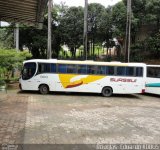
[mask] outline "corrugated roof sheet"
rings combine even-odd
[[[32,25],[41,25],[43,23],[43,19],[44,15],[48,0],[0,0],[0,21],[13,22],[17,23],[16,22]]]

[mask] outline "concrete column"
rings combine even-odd
[[[131,0],[128,0],[127,3],[127,14],[126,29],[126,34],[125,49],[125,62],[130,62],[130,50],[131,36]]]
[[[88,41],[88,34],[87,36],[88,28],[88,0],[85,0],[85,4],[84,17],[84,35],[83,39],[84,43],[83,41],[84,45],[84,50],[85,58],[87,61],[87,55]]]
[[[16,23],[16,47],[17,53],[19,50],[19,25],[20,24]]]
[[[51,24],[52,19],[51,16],[51,10],[52,6],[51,8],[52,4],[52,0],[49,0],[48,3],[48,44],[47,55],[47,59],[51,59],[52,56],[51,55],[52,45],[51,40],[52,42],[51,35],[52,35]]]

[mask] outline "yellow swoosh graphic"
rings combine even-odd
[[[71,74],[59,74],[59,77],[60,81],[64,88],[71,88],[76,87],[81,85],[90,83],[101,79],[107,76],[98,76],[92,75],[82,76],[75,74],[77,75]],[[71,81],[73,78],[78,77],[80,76],[80,79],[74,80],[76,81]]]

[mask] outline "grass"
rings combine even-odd
[[[70,51],[66,51],[66,55],[64,57],[64,52],[62,48],[61,49],[59,55],[60,58],[72,58],[72,55]],[[99,56],[97,55],[101,56],[99,55],[104,55],[103,50],[100,46],[95,46],[95,49],[94,56]],[[77,49],[76,53],[76,57],[82,57],[83,56],[83,52],[85,52],[81,49]],[[91,51],[89,55],[90,57],[91,55]]]

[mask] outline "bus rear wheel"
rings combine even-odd
[[[49,93],[49,89],[48,85],[40,85],[39,90],[40,93],[43,94],[48,94]]]
[[[112,96],[113,92],[112,88],[110,87],[104,87],[102,90],[102,94],[104,97],[108,97]]]

